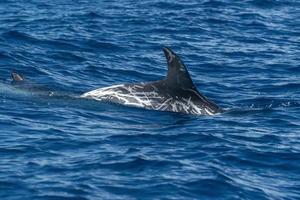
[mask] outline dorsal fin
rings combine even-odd
[[[18,82],[24,81],[24,80],[23,76],[19,75],[18,73],[12,72],[11,75],[13,81]]]
[[[186,89],[195,89],[195,87],[185,66],[178,56],[170,49],[165,47],[163,50],[167,61],[168,67],[168,71],[166,79],[166,82],[169,87],[183,88]]]

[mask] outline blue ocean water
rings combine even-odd
[[[185,1],[153,0],[136,1],[106,0],[66,0],[62,1],[22,0],[0,0],[0,199],[108,199],[112,200],[121,199],[300,199],[300,10],[300,0],[191,0]],[[181,56],[199,90],[227,111],[219,116],[192,116],[174,113],[151,111],[74,98],[86,91],[115,84],[151,81],[164,78],[167,67],[162,51],[163,46],[170,47]],[[13,70],[22,73],[31,82],[68,95],[57,97],[52,97],[18,89],[11,85],[10,74]]]

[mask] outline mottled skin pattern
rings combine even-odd
[[[187,114],[204,115],[213,115],[221,112],[221,109],[214,103],[204,96],[200,94],[194,85],[186,68],[177,55],[168,48],[163,48],[168,64],[168,73],[166,79],[154,82],[134,84],[125,84],[97,89],[83,94],[81,97],[103,101],[107,101],[130,106],[146,108],[147,109],[165,111],[178,112]]]
[[[221,111],[219,108],[196,90],[189,89],[175,88],[171,88],[166,84],[165,80],[149,83],[116,85],[111,87],[101,88],[84,94],[82,97],[91,98],[97,100],[104,100],[115,103],[131,106],[140,107],[153,110],[167,111],[184,113],[189,114],[194,114],[198,115],[200,114],[213,115]]]

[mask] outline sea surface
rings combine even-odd
[[[182,200],[215,199],[300,199],[300,0],[242,0],[238,1],[224,0],[146,0],[142,1],[116,0],[0,0],[0,200],[19,200],[102,199],[106,200],[133,199],[178,199]],[[162,79],[166,76],[167,65],[162,50],[165,46],[171,48],[181,57],[198,89],[224,109],[225,113],[214,116],[197,116],[174,113],[145,110],[78,98],[80,94],[98,88],[123,83],[147,82]],[[63,95],[49,95],[34,89],[20,89],[11,84],[10,74],[14,71],[22,74],[31,84]]]

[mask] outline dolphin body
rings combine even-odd
[[[14,87],[23,91],[29,92],[36,95],[45,96],[52,96],[54,95],[54,91],[50,90],[50,89],[43,86],[37,85],[30,82],[24,78],[24,76],[19,74],[15,72],[12,72],[11,75],[12,80],[11,83]]]
[[[123,84],[106,87],[90,91],[81,95],[82,98],[87,98],[102,101],[106,101],[114,103],[154,110],[175,112],[198,115],[214,115],[222,112],[222,109],[213,102],[199,92],[195,86],[185,66],[178,56],[170,48],[163,48],[164,53],[168,64],[168,70],[166,78],[162,80],[147,83]]]

